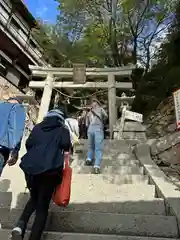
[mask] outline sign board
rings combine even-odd
[[[177,129],[180,129],[180,89],[176,90],[178,91],[173,92],[173,96],[174,100],[175,108],[176,121]]]
[[[138,113],[126,110],[125,113],[125,119],[127,119],[142,123],[143,121],[143,115]]]
[[[73,64],[73,82],[76,84],[84,84],[86,81],[86,65],[84,64]]]

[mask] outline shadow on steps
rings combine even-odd
[[[8,191],[8,190],[10,186],[11,181],[8,179],[4,179],[0,181],[0,191],[4,192]],[[1,198],[0,200],[1,202]]]

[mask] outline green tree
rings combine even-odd
[[[67,1],[60,1],[59,9],[61,13],[59,19],[59,23],[61,27],[70,30],[70,37],[77,40],[81,37],[85,36],[90,38],[90,39],[94,38],[94,41],[98,41],[98,47],[103,49],[106,61],[105,65],[110,65],[118,66],[122,65],[125,57],[125,52],[127,49],[125,45],[128,38],[125,39],[125,35],[118,30],[120,25],[120,20],[117,15],[118,7],[118,1],[111,2],[99,0],[91,0],[83,1],[79,0],[75,1],[69,0]]]
[[[156,62],[147,74],[145,74],[141,82],[138,87],[137,92],[138,97],[136,99],[134,106],[138,112],[142,106],[145,106],[143,111],[148,112],[153,109],[155,109],[156,105],[166,98],[172,95],[172,93],[175,89],[179,88],[180,68],[180,62],[179,58],[180,48],[180,0],[177,4],[172,12],[171,24],[168,30],[168,34],[164,37],[164,41],[159,47],[158,51],[156,53],[155,58]]]
[[[55,67],[66,66],[70,65],[69,64],[69,58],[71,51],[72,45],[67,36],[61,32],[59,32],[56,25],[52,25],[43,23],[42,21],[38,20],[36,29],[34,27],[32,34],[43,48],[43,56],[46,61],[51,65]]]

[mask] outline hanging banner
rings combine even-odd
[[[135,121],[142,123],[143,121],[143,115],[138,113],[126,110],[125,115],[125,119],[127,119]]]
[[[177,129],[180,129],[180,89],[176,90],[178,91],[173,92],[173,94],[175,109],[176,121]]]

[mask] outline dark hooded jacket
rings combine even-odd
[[[64,151],[68,151],[71,147],[70,136],[69,131],[59,119],[58,117],[51,117],[43,119],[43,121],[35,126],[26,142],[27,153],[22,157],[20,165],[21,169],[27,174],[31,175],[35,175],[50,171],[50,172],[62,167],[64,163]]]

